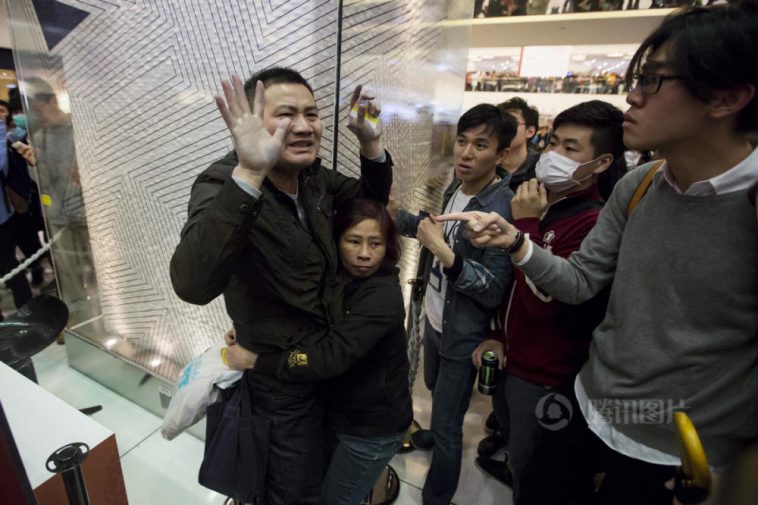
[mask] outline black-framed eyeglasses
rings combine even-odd
[[[632,79],[631,88],[632,90],[639,87],[643,94],[652,95],[658,93],[662,84],[666,80],[672,80],[681,79],[683,76],[671,75],[665,75],[653,73],[635,74]]]

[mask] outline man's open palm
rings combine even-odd
[[[265,102],[263,82],[258,81],[256,85],[254,103],[252,112],[244,90],[243,82],[238,75],[232,75],[231,83],[222,79],[221,84],[226,100],[218,96],[214,97],[216,104],[234,140],[240,167],[251,172],[255,175],[265,176],[278,161],[281,146],[290,123],[290,118],[285,118],[280,121],[272,136],[266,129],[263,120],[263,114]]]

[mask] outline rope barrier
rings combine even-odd
[[[423,276],[419,276],[407,282],[412,286],[410,299],[409,316],[406,325],[406,332],[408,336],[407,354],[409,365],[409,386],[412,393],[420,362],[420,349],[422,345],[423,332],[421,331],[420,324],[421,314],[423,306]]]
[[[50,241],[44,244],[41,248],[19,265],[1,278],[0,279],[0,286],[5,286],[8,281],[21,272],[26,270],[29,266],[49,250],[52,244],[58,239],[65,228],[62,228],[54,235]]]
[[[412,392],[418,370],[420,358],[420,351],[422,336],[420,329],[420,316],[422,303],[419,301],[411,302],[411,321],[408,342],[409,380],[409,386]]]

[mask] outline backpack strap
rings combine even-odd
[[[662,167],[666,160],[659,160],[649,169],[645,176],[639,184],[632,196],[627,207],[626,214],[627,220],[631,217],[635,209],[643,197],[644,197],[653,181],[654,174]]]

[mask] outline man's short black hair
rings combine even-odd
[[[315,95],[312,88],[305,78],[298,72],[290,68],[278,67],[273,67],[255,73],[245,82],[244,89],[246,96],[252,105],[255,93],[255,87],[258,80],[262,81],[265,88],[275,84],[300,84],[306,87],[315,98]]]
[[[497,106],[506,112],[519,111],[524,120],[525,128],[534,127],[536,134],[536,129],[539,127],[539,112],[537,108],[529,105],[525,100],[519,97],[514,97],[500,104]]]
[[[612,165],[599,176],[598,187],[601,195],[607,199],[615,183],[623,176],[626,170],[624,155],[625,147],[623,140],[623,112],[615,106],[600,100],[593,100],[578,104],[567,109],[558,114],[553,123],[553,130],[556,131],[561,125],[568,124],[591,128],[592,132],[590,139],[592,145],[595,158],[607,153],[613,154],[614,159]]]
[[[494,105],[488,104],[480,104],[473,107],[463,114],[460,118],[457,125],[456,135],[460,135],[467,130],[485,125],[484,134],[489,135],[494,134],[498,142],[498,151],[509,147],[515,135],[518,126],[515,118],[501,109]]]
[[[667,16],[661,25],[643,41],[630,62],[626,76],[627,87],[630,87],[635,75],[641,73],[646,59],[662,46],[667,45],[666,62],[674,75],[680,76],[682,82],[692,95],[703,101],[709,100],[715,91],[729,89],[739,85],[750,84],[756,88],[756,95],[737,117],[737,130],[744,133],[758,130],[758,53],[755,42],[758,31],[758,3],[751,0],[705,7],[684,8]]]

